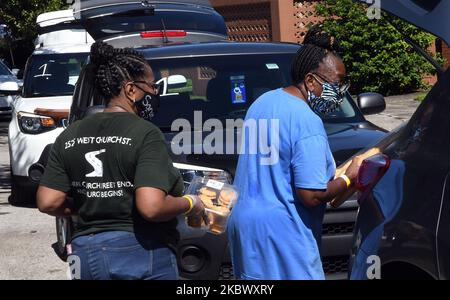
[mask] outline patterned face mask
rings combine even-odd
[[[319,80],[318,82],[322,84],[322,94],[318,97],[312,93],[313,92],[308,91],[308,102],[315,113],[319,115],[327,115],[334,112],[339,108],[343,101],[346,92],[349,87],[340,88],[338,84],[332,84],[327,82],[321,83]]]
[[[143,98],[134,102],[136,108],[140,117],[148,121],[150,121],[153,119],[159,108],[160,103],[160,99],[159,95],[155,95],[147,92],[146,91],[143,97]]]
[[[142,81],[135,81],[135,83],[144,83],[148,85],[153,88],[156,93],[155,95],[144,90],[140,87],[136,85],[137,88],[144,92],[144,96],[140,99],[133,102],[137,110],[140,117],[148,121],[152,120],[158,111],[160,104],[160,95],[161,89],[160,85],[155,84],[152,86],[147,83],[148,82]]]

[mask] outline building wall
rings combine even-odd
[[[450,47],[448,46],[444,43],[442,43],[442,47],[441,52],[443,56],[446,61],[445,68],[448,68],[450,65]]]
[[[241,42],[289,42],[301,44],[310,24],[314,24],[324,19],[315,15],[315,4],[318,0],[210,0],[211,3],[218,12],[222,14],[227,24],[230,40]],[[447,60],[447,68],[450,64],[450,48],[443,44],[442,49],[442,54]],[[436,81],[436,76],[425,76],[424,81],[433,85]],[[435,53],[436,49],[434,44],[430,50]]]
[[[219,13],[221,13],[227,23],[230,39],[234,41],[266,42],[271,41],[279,41],[286,42],[301,43],[309,25],[315,23],[320,20],[315,14],[314,6],[317,1],[305,0],[291,1],[293,0],[210,0],[211,3]]]

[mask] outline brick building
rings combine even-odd
[[[234,41],[243,41],[263,42],[276,41],[301,43],[306,32],[309,24],[313,24],[320,20],[315,14],[315,10],[314,6],[317,1],[311,0],[209,0],[215,9],[224,16],[228,28],[230,39]],[[436,47],[432,47],[432,51],[436,50],[442,53],[447,62],[446,68],[450,65],[450,48],[443,43],[437,42]],[[427,81],[434,80],[431,78],[426,78]]]

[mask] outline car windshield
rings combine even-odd
[[[285,54],[264,54],[216,56],[203,57],[164,59],[149,61],[157,80],[166,81],[169,76],[183,78],[182,83],[172,84],[165,90],[161,98],[160,110],[152,122],[164,130],[169,131],[172,123],[176,119],[188,119],[193,125],[194,117],[194,111],[201,111],[203,120],[210,119],[217,119],[221,120],[245,118],[248,107],[260,96],[271,90],[291,85],[290,73],[291,67],[295,54],[290,53]],[[331,115],[327,116],[323,121],[332,123],[347,122],[357,122],[363,119],[358,111],[351,97],[347,95],[340,109]]]
[[[26,98],[33,97],[60,96],[72,95],[82,67],[85,65],[88,55],[87,53],[84,54],[76,53],[74,54],[60,54],[34,55],[28,63],[27,70],[25,77],[24,88],[24,94]]]
[[[11,73],[7,67],[2,63],[0,61],[0,75],[11,75]]]
[[[226,36],[227,34],[223,20],[219,15],[212,13],[203,13],[187,11],[179,11],[175,14],[170,10],[156,10],[154,16],[132,16],[120,15],[104,16],[100,18],[89,19],[85,21],[85,25],[88,32],[96,39],[104,39],[113,36],[121,35],[129,33],[139,33],[148,31],[173,30],[200,31],[220,34]]]

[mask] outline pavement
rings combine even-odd
[[[413,99],[420,93],[414,93],[412,94],[386,97],[386,102],[387,106],[385,111],[379,114],[367,116],[366,117],[367,120],[389,131],[390,131],[403,124],[408,121],[417,108],[420,104],[420,102]]]
[[[8,143],[7,136],[8,122],[1,118],[0,123],[0,280],[20,280],[24,279],[35,280],[62,280],[67,279],[66,271],[67,267],[66,263],[60,260],[53,250],[52,245],[56,242],[55,227],[55,222],[54,218],[41,213],[36,209],[11,207],[8,203],[7,199],[10,193],[10,173]]]
[[[66,273],[67,265],[59,259],[51,246],[56,242],[55,225],[54,218],[41,213],[36,209],[11,207],[7,201],[10,191],[10,177],[8,143],[7,139],[8,121],[0,120],[0,247],[0,280],[11,279],[24,279],[63,280],[67,279]],[[392,130],[408,120],[420,103],[413,100],[416,94],[390,97],[386,98],[387,108],[382,114],[367,116],[368,120],[377,125],[388,130]]]

